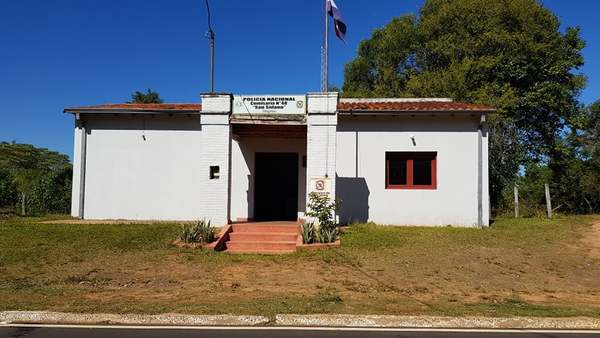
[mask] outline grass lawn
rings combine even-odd
[[[488,229],[383,227],[374,225],[353,225],[343,233],[342,248],[278,256],[238,255],[180,248],[172,245],[180,226],[176,224],[84,225],[42,224],[37,218],[16,218],[0,221],[0,310],[49,310],[75,312],[234,314],[322,313],[465,315],[507,316],[516,315],[549,316],[600,316],[600,216],[576,216],[553,219],[499,219]]]

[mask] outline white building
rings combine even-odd
[[[64,109],[76,117],[74,157],[72,216],[88,219],[174,220],[210,219],[214,225],[250,220],[296,220],[304,218],[308,193],[312,191],[327,193],[342,201],[337,215],[342,223],[371,221],[379,224],[402,225],[426,225],[487,226],[489,222],[488,167],[488,138],[485,121],[492,109],[484,106],[454,102],[448,99],[338,99],[337,93],[313,93],[305,95],[267,96],[236,96],[225,94],[207,94],[202,96],[202,104],[121,104],[81,107]]]

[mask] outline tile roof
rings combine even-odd
[[[340,99],[338,106],[338,110],[343,113],[362,112],[486,112],[495,111],[491,107],[483,105],[458,102],[454,102],[448,99],[399,99],[392,98],[388,99]],[[72,113],[77,112],[114,112],[118,111],[137,112],[200,112],[201,108],[201,104],[197,103],[173,103],[151,104],[141,104],[124,103],[120,104],[108,104],[67,108],[63,111]]]
[[[201,107],[201,104],[195,103],[164,103],[158,104],[152,103],[148,104],[128,103],[123,103],[121,104],[107,104],[91,106],[86,106],[67,108],[63,111],[67,112],[90,111],[151,111],[171,111],[175,112],[180,111],[200,111]]]
[[[390,101],[380,100],[365,101],[357,100],[346,100],[342,99],[338,105],[338,110],[343,112],[362,111],[366,111],[370,112],[374,111],[397,112],[470,112],[493,111],[493,108],[483,105],[449,101],[448,100],[432,101],[428,100],[420,101],[416,100],[412,101],[388,100]]]

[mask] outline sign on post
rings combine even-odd
[[[308,192],[313,192],[319,195],[324,196],[330,196],[331,192],[331,179],[322,177],[315,177],[310,179],[310,191]]]
[[[235,95],[233,103],[233,114],[306,114],[306,95],[256,95],[252,96],[248,95]]]

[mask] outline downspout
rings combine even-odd
[[[483,219],[483,129],[486,122],[486,116],[483,112],[480,116],[480,120],[478,126],[478,157],[477,180],[477,195],[478,203],[477,207],[478,217],[478,226],[482,228],[484,224]]]
[[[85,190],[86,159],[87,137],[87,131],[85,123],[81,118],[80,114],[78,113],[74,116],[76,116],[76,123],[77,127],[81,130],[81,140],[80,159],[79,192],[79,203],[78,218],[83,219],[84,217]]]

